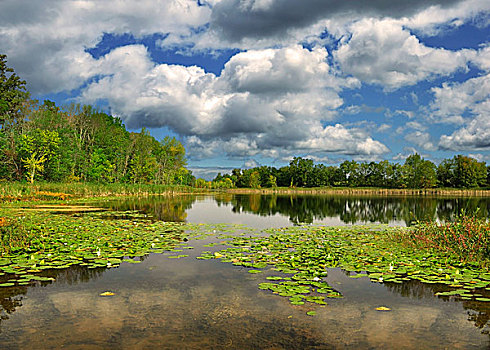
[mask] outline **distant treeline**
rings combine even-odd
[[[120,119],[99,111],[91,106],[73,105],[63,109],[59,108],[53,102],[46,100],[43,104],[30,100],[25,88],[26,82],[20,79],[6,64],[6,55],[0,55],[0,179],[11,181],[25,181],[70,182],[74,181],[171,184],[192,185],[195,179],[186,168],[185,150],[182,144],[174,138],[166,137],[159,142],[144,129],[139,133],[128,132]]]
[[[326,166],[322,164],[314,164],[313,160],[296,157],[286,166],[279,168],[264,166],[244,170],[234,169],[231,174],[218,174],[209,185],[214,188],[229,188],[233,187],[246,188],[293,187],[366,187],[389,188],[431,188],[435,187],[468,188],[482,188],[490,186],[490,168],[486,166],[485,162],[479,162],[473,158],[462,155],[457,155],[451,159],[446,159],[437,166],[433,162],[423,159],[418,153],[408,157],[403,165],[386,161],[376,162],[367,162],[345,161],[338,166]],[[197,185],[205,185],[198,180]]]

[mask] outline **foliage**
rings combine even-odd
[[[486,261],[490,260],[490,222],[484,219],[479,218],[475,215],[471,216],[465,215],[463,211],[454,222],[442,223],[427,222],[419,223],[410,233],[407,238],[413,245],[428,248],[433,248],[440,251],[447,251],[456,255],[463,261]]]
[[[25,90],[26,82],[20,79],[15,73],[13,69],[7,66],[7,56],[3,54],[0,54],[0,127],[5,128],[18,121],[19,117],[21,118],[21,111],[22,105],[29,95]]]
[[[376,283],[400,284],[412,280],[430,284],[439,284],[437,296],[452,296],[486,302],[490,299],[481,297],[477,291],[490,285],[490,276],[484,262],[468,259],[464,262],[452,252],[408,246],[400,243],[396,238],[410,232],[408,228],[370,227],[357,226],[349,227],[326,227],[304,226],[265,230],[266,235],[255,235],[249,234],[230,237],[229,241],[222,243],[230,247],[217,252],[203,252],[200,259],[220,259],[224,262],[250,269],[249,273],[258,273],[265,270],[273,271],[274,275],[267,277],[268,282],[259,283],[259,289],[272,291],[276,295],[288,297],[292,305],[301,305],[308,303],[324,305],[327,298],[342,298],[341,293],[328,284],[325,278],[329,268],[340,268],[353,278],[367,278]]]
[[[441,186],[448,187],[470,188],[475,187],[485,187],[487,180],[487,168],[484,162],[479,162],[475,159],[462,155],[457,155],[452,159],[446,159],[438,166],[437,171],[438,182]]]
[[[339,166],[326,166],[322,164],[314,164],[313,160],[294,157],[288,166],[277,168],[264,166],[248,169],[233,169],[231,174],[219,174],[212,182],[218,182],[225,178],[230,178],[236,187],[241,188],[302,187],[345,187],[408,188],[419,189],[432,188],[437,186],[461,188],[472,187],[487,187],[490,173],[485,163],[466,156],[458,155],[451,160],[445,160],[437,167],[431,161],[423,159],[418,153],[408,157],[403,165],[385,160],[378,163],[374,162],[358,162],[354,160],[342,162]]]
[[[58,107],[54,102],[47,100],[42,104],[28,99],[29,95],[25,90],[25,81],[21,80],[7,64],[5,55],[0,55],[0,179],[13,180],[20,180],[25,178],[32,183],[36,180],[55,182],[76,180],[106,183],[115,182],[130,182],[134,184],[153,183],[170,185],[174,184],[189,185],[195,181],[192,175],[186,168],[185,149],[181,143],[174,138],[166,137],[159,143],[144,129],[139,133],[129,133],[120,119],[107,114],[91,106],[76,104],[63,108]]]

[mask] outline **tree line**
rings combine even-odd
[[[62,109],[47,99],[43,104],[30,99],[25,87],[26,82],[20,79],[6,63],[6,55],[0,55],[0,179],[12,181],[46,181],[51,182],[72,181],[172,184],[192,185],[195,179],[190,171],[185,168],[186,162],[184,146],[174,137],[166,137],[158,142],[145,128],[140,133],[127,131],[121,119],[107,114],[91,106],[74,104]]]
[[[379,162],[367,162],[345,161],[338,166],[326,166],[322,164],[314,164],[313,160],[295,156],[288,166],[278,168],[267,166],[262,166],[249,169],[235,169],[229,174],[218,174],[209,185],[214,188],[228,188],[232,187],[247,188],[296,187],[364,187],[391,188],[428,188],[439,187],[462,188],[482,188],[490,186],[490,169],[485,163],[464,155],[457,155],[450,159],[446,159],[437,166],[432,162],[424,159],[418,154],[413,154],[408,157],[403,164],[393,163],[386,160]]]
[[[393,188],[429,188],[436,187],[473,188],[490,186],[490,171],[486,164],[468,156],[460,155],[444,160],[438,166],[416,154],[409,156],[404,163],[345,161],[338,166],[326,166],[322,164],[314,164],[313,160],[295,156],[288,166],[280,167],[262,166],[249,169],[234,169],[231,174],[219,174],[210,182],[195,178],[186,167],[185,148],[175,137],[166,137],[158,142],[145,128],[140,133],[127,131],[121,119],[107,114],[91,106],[76,104],[61,108],[48,100],[41,104],[37,101],[31,100],[26,89],[26,82],[18,77],[12,68],[7,66],[7,56],[0,54],[0,179],[12,181],[30,181],[69,182],[73,181],[172,184],[193,185],[197,187],[218,188],[244,187],[249,188],[272,187],[370,187]]]

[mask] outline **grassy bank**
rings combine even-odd
[[[118,183],[110,184],[88,183],[37,183],[33,184],[12,182],[0,182],[0,201],[37,200],[63,200],[71,198],[75,198],[95,196],[111,196],[128,195],[141,196],[153,194],[184,193],[189,193],[202,192],[202,190],[187,186],[173,186],[149,184],[126,184]]]
[[[322,188],[299,188],[277,187],[275,188],[262,188],[258,189],[246,188],[227,189],[226,192],[237,194],[290,194],[313,195],[323,194],[336,195],[350,195],[383,196],[448,196],[452,197],[456,196],[467,197],[490,197],[490,190],[486,189],[465,189],[443,188],[419,189],[394,189],[372,188],[354,188],[344,187],[334,188],[330,187]]]

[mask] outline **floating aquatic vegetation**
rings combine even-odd
[[[81,265],[91,269],[116,267],[123,263],[140,263],[142,257],[150,253],[176,252],[168,259],[181,259],[189,255],[179,253],[186,249],[193,249],[187,243],[201,238],[213,240],[203,246],[214,247],[221,245],[222,250],[204,252],[197,258],[202,260],[215,259],[246,269],[251,274],[257,274],[258,288],[287,298],[292,305],[327,305],[327,299],[343,298],[341,293],[327,283],[328,268],[341,268],[353,278],[368,278],[374,283],[400,284],[412,280],[437,285],[435,294],[442,298],[453,298],[483,302],[490,301],[490,273],[475,263],[462,261],[454,254],[406,246],[393,239],[402,228],[391,228],[383,226],[363,226],[341,227],[303,226],[277,229],[257,230],[239,225],[217,224],[213,225],[164,222],[145,219],[137,212],[119,212],[88,212],[69,215],[58,215],[44,211],[24,211],[14,219],[17,235],[22,234],[22,240],[10,242],[9,249],[0,250],[0,287],[10,287],[42,281],[49,282],[54,278],[42,276],[44,270],[68,268],[73,265]],[[13,215],[2,207],[0,217],[9,219],[1,221],[3,231]],[[119,215],[117,220],[110,219],[110,215]]]
[[[53,281],[51,277],[35,276],[45,270],[54,269],[63,269],[75,265],[85,266],[91,269],[102,267],[108,268],[117,267],[123,262],[136,263],[141,262],[132,258],[143,256],[153,252],[162,253],[168,251],[179,251],[184,239],[193,235],[184,231],[183,224],[177,223],[125,220],[110,220],[102,219],[98,213],[86,213],[82,216],[76,215],[55,215],[49,212],[22,212],[23,216],[15,218],[15,231],[18,236],[24,237],[22,244],[14,245],[10,241],[7,249],[0,249],[0,287],[9,287],[17,284],[35,281]],[[187,255],[179,255],[175,258],[181,258]]]
[[[374,283],[393,283],[400,284],[406,281],[415,280],[440,286],[437,296],[446,297],[470,298],[477,301],[487,301],[488,291],[484,289],[490,284],[490,274],[475,264],[462,262],[456,255],[446,252],[436,252],[432,250],[416,249],[399,244],[392,239],[400,228],[359,226],[345,227],[332,227],[306,226],[281,229],[267,229],[261,235],[235,236],[227,244],[231,247],[215,252],[203,252],[199,259],[220,259],[224,262],[230,262],[234,265],[253,269],[249,273],[257,273],[258,269],[277,271],[282,275],[264,277],[270,282],[259,282],[259,288],[284,297],[288,297],[292,305],[302,305],[306,303],[325,304],[325,298],[339,298],[343,296],[328,284],[325,279],[329,268],[340,268],[348,272],[352,278],[368,278]]]

